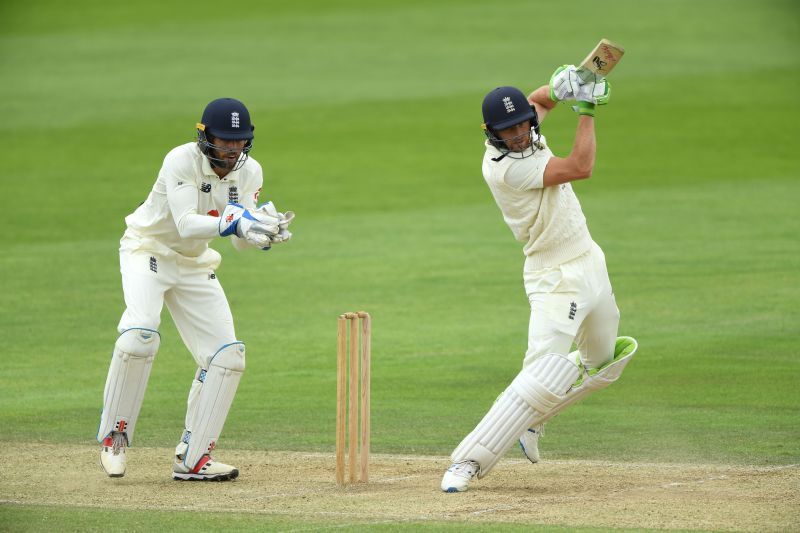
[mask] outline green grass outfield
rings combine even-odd
[[[142,511],[126,511],[103,509],[81,509],[81,513],[58,507],[13,506],[0,509],[1,515],[12,523],[26,523],[25,528],[49,530],[68,524],[68,531],[94,531],[107,530],[110,524],[115,524],[114,530],[153,530],[184,532],[199,531],[196,512],[150,511],[144,522]],[[295,519],[254,514],[208,513],[203,516],[202,530],[235,531],[288,531],[298,527],[303,531],[325,529],[331,527],[335,529],[383,531],[396,531],[401,527],[395,523],[383,523],[351,521],[332,527],[330,521],[322,521],[317,518],[299,522]],[[497,525],[418,521],[403,522],[403,529],[416,530],[486,532],[497,531]],[[554,531],[559,532],[596,531],[588,528],[541,526],[526,524],[502,526],[504,531]],[[640,531],[635,529],[616,529],[617,532]],[[139,526],[126,528],[125,523]],[[18,530],[12,526],[11,531]]]
[[[223,240],[213,244],[225,256],[218,274],[233,308],[238,335],[248,346],[248,367],[219,445],[224,448],[332,451],[334,442],[336,314],[362,307],[373,314],[373,452],[447,455],[519,370],[526,343],[528,309],[521,278],[522,256],[481,177],[480,99],[494,86],[510,84],[529,90],[546,82],[556,65],[580,61],[601,36],[620,42],[628,51],[612,78],[612,103],[597,113],[598,159],[593,178],[575,185],[594,238],[604,249],[622,316],[620,333],[637,337],[641,349],[620,382],[552,421],[542,448],[547,458],[778,465],[800,463],[800,394],[797,389],[800,322],[800,159],[796,154],[800,75],[800,8],[792,1],[678,1],[572,2],[561,8],[530,2],[342,2],[130,3],[10,1],[0,3],[0,130],[2,193],[0,441],[93,443],[108,362],[123,306],[116,251],[126,215],[145,199],[167,150],[193,138],[193,126],[209,99],[234,96],[247,103],[257,129],[253,155],[266,169],[263,197],[297,213],[292,243],[268,253],[237,253]],[[193,363],[164,311],[161,343],[137,427],[136,444],[167,447],[179,439]],[[557,155],[567,155],[577,119],[561,105],[542,126]],[[28,519],[43,512],[35,507],[0,506],[0,521],[19,529],[40,527]],[[51,509],[42,528],[68,528],[84,511]],[[164,513],[137,514],[155,527],[177,528]]]

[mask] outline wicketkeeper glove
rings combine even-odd
[[[279,219],[271,219],[263,216],[257,217],[252,213],[241,205],[236,203],[229,203],[224,210],[220,218],[219,225],[219,232],[220,236],[224,236],[235,235],[241,238],[247,239],[249,234],[254,234],[270,236],[279,233]]]
[[[258,217],[265,216],[278,221],[278,231],[270,236],[271,243],[275,244],[287,241],[292,238],[292,234],[288,229],[289,224],[294,220],[295,213],[291,211],[283,213],[278,212],[273,203],[269,201],[257,207],[255,214]]]

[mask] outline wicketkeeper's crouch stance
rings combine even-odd
[[[125,448],[131,443],[152,363],[159,347],[160,314],[165,301],[183,341],[192,354],[198,367],[190,388],[184,432],[176,449],[172,478],[183,480],[228,480],[238,477],[238,469],[210,458],[225,421],[245,365],[245,346],[235,335],[231,310],[215,272],[221,260],[220,254],[207,246],[213,238],[230,236],[236,249],[255,247],[265,250],[292,237],[287,227],[294,214],[277,212],[271,202],[256,207],[263,180],[261,165],[248,156],[254,138],[249,112],[241,101],[228,98],[211,101],[197,127],[198,141],[179,146],[168,153],[148,199],[126,218],[127,228],[120,242],[120,264],[126,309],[118,325],[120,334],[116,342],[105,387],[101,420],[96,439],[102,443],[100,463],[110,477],[122,477],[126,471]]]
[[[587,83],[580,82],[572,65],[562,67],[555,72],[549,85],[536,89],[527,99],[521,91],[512,87],[501,87],[490,92],[483,101],[484,128],[487,138],[482,168],[484,177],[507,223],[517,240],[525,244],[524,283],[531,307],[528,348],[522,370],[473,431],[460,443],[451,456],[453,463],[443,477],[441,487],[444,492],[465,492],[472,477],[484,477],[518,438],[524,453],[533,462],[539,461],[538,440],[543,422],[594,391],[605,387],[617,379],[637,348],[636,341],[629,337],[616,338],[619,315],[606,268],[603,252],[590,236],[583,213],[569,182],[590,177],[595,158],[594,105],[608,102],[609,86],[605,80],[593,79]],[[540,133],[539,123],[560,100],[576,100],[579,123],[572,151],[567,158],[554,157]],[[574,340],[579,350],[569,353]]]

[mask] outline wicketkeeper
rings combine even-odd
[[[476,427],[452,453],[452,463],[440,485],[444,492],[465,492],[472,478],[485,476],[514,442],[519,440],[523,452],[534,463],[539,460],[538,441],[544,422],[580,399],[616,380],[637,348],[635,339],[617,336],[619,313],[610,283],[602,250],[592,239],[571,181],[590,178],[595,160],[595,107],[608,102],[610,87],[606,80],[593,77],[586,82],[577,75],[574,65],[565,65],[555,71],[549,83],[526,96],[514,87],[500,87],[489,92],[482,103],[486,148],[482,166],[483,175],[505,220],[517,240],[522,243],[525,256],[524,283],[531,308],[527,350],[522,369]],[[540,132],[540,124],[559,101],[574,100],[579,124],[571,153],[564,158],[554,156]],[[571,351],[574,341],[578,350]]]
[[[242,102],[227,97],[209,102],[197,127],[197,141],[178,146],[168,153],[149,196],[126,220],[127,228],[120,242],[120,267],[126,308],[118,325],[119,336],[114,347],[104,393],[103,408],[97,439],[102,445],[100,463],[110,477],[122,477],[126,470],[125,449],[131,444],[151,367],[160,343],[159,325],[162,307],[165,302],[182,339],[198,366],[190,388],[184,430],[175,452],[172,478],[180,480],[233,480],[239,473],[235,467],[211,459],[245,366],[245,345],[236,336],[229,304],[215,272],[222,256],[207,245],[215,237],[230,237],[238,250],[253,247],[266,250],[291,238],[288,228],[293,212],[279,213],[270,201],[257,207],[263,180],[261,165],[249,156],[254,136],[249,112]]]

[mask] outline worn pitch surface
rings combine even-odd
[[[370,523],[414,521],[499,522],[573,526],[734,530],[797,530],[800,526],[800,465],[770,467],[624,463],[593,461],[548,461],[534,466],[521,459],[506,459],[485,479],[475,482],[466,494],[444,494],[437,487],[449,460],[443,457],[380,455],[372,457],[370,484],[339,488],[334,482],[332,454],[284,452],[228,451],[221,458],[240,467],[240,479],[225,483],[176,482],[170,479],[170,448],[130,448],[128,473],[121,479],[108,479],[98,465],[98,450],[92,446],[6,443],[0,469],[4,472],[0,503],[117,509],[192,510],[295,516],[335,522]],[[64,475],[64,465],[69,465],[69,475]]]

